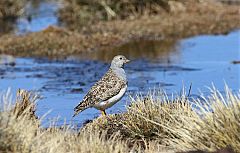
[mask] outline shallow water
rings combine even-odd
[[[109,113],[117,113],[125,110],[125,106],[128,100],[128,95],[133,95],[140,92],[144,94],[150,89],[157,88],[163,88],[169,94],[174,93],[178,93],[182,90],[183,85],[187,88],[192,84],[191,95],[198,95],[200,90],[205,93],[209,93],[208,87],[214,84],[217,89],[224,92],[224,87],[225,81],[229,87],[235,91],[239,90],[240,84],[240,65],[230,63],[234,60],[240,60],[240,31],[236,31],[227,35],[209,36],[199,36],[178,41],[171,42],[159,41],[145,41],[133,42],[117,48],[112,51],[106,51],[93,53],[86,55],[70,57],[65,60],[52,60],[44,59],[22,58],[10,59],[16,64],[6,64],[8,60],[3,61],[4,57],[0,58],[0,89],[2,91],[10,87],[14,94],[19,88],[37,91],[43,97],[39,102],[37,108],[37,114],[41,116],[51,110],[43,122],[54,117],[60,116],[58,123],[62,124],[65,118],[69,122],[73,113],[73,109],[83,97],[89,89],[107,70],[109,66],[109,61],[115,54],[123,54],[132,60],[125,68],[128,75],[129,85],[127,93],[123,99],[111,108],[106,111]],[[92,109],[88,109],[76,117],[73,121],[80,124],[88,119],[92,119],[100,115],[99,111]]]
[[[62,7],[63,4],[61,2],[44,0],[35,0],[33,1],[28,1],[25,7],[25,12],[18,18],[11,18],[3,20],[4,21],[0,20],[0,27],[1,25],[0,31],[0,35],[8,33],[23,34],[30,32],[34,32],[42,30],[46,28],[51,25],[59,25],[58,16],[57,18],[58,9]]]

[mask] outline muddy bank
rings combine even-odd
[[[191,3],[191,5],[185,5],[180,9],[172,9],[172,11],[149,16],[142,16],[136,19],[117,20],[109,21],[102,21],[90,26],[73,31],[66,28],[50,27],[42,31],[19,36],[13,35],[5,35],[0,38],[0,53],[9,54],[19,56],[33,56],[37,57],[41,56],[54,58],[67,57],[65,56],[80,54],[84,52],[104,50],[111,50],[116,47],[131,41],[142,39],[149,40],[173,40],[197,35],[204,34],[220,34],[229,32],[240,27],[239,18],[239,6],[229,5],[205,1],[201,3]]]

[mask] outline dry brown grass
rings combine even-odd
[[[71,125],[63,125],[61,128],[53,125],[48,128],[41,128],[38,121],[28,117],[35,113],[33,107],[37,99],[34,95],[31,99],[31,93],[21,90],[18,95],[17,104],[13,106],[9,105],[9,100],[6,95],[1,101],[8,105],[0,111],[0,152],[35,152],[52,153],[56,152],[61,153],[69,152],[90,153],[115,153],[138,152],[154,153],[161,152],[172,152],[194,150],[202,150],[208,152],[215,151],[222,148],[231,147],[235,152],[239,152],[240,144],[239,136],[240,122],[240,93],[234,94],[228,89],[226,89],[226,95],[220,94],[217,90],[213,90],[210,96],[204,98],[204,102],[197,99],[190,101],[185,95],[170,99],[162,92],[158,92],[152,93],[145,97],[138,96],[131,99],[132,103],[127,108],[126,113],[101,117],[86,125],[78,131]]]
[[[159,20],[164,24],[170,25],[182,15],[184,15],[185,20],[179,24],[175,24],[177,25],[173,28],[176,28],[188,20],[192,20],[192,24],[197,19],[199,25],[194,24],[191,26],[199,26],[202,24],[207,24],[204,22],[210,22],[208,21],[203,21],[209,19],[211,24],[212,22],[218,18],[225,18],[230,13],[231,15],[235,14],[239,14],[238,10],[238,6],[223,5],[217,1],[207,0],[197,1],[199,0],[190,0],[186,1],[182,0],[140,0],[142,1],[134,0],[105,0],[101,1],[95,0],[91,1],[81,0],[65,0],[65,6],[60,10],[59,17],[60,19],[68,29],[81,31],[84,30],[88,30],[90,26],[98,24],[100,21],[106,23],[103,21],[118,21],[116,25],[110,26],[104,25],[108,28],[114,28],[118,29],[118,25],[121,25],[121,21],[127,21],[125,22],[132,24],[138,21],[144,24],[146,19],[150,17],[151,20],[153,20],[151,24],[157,24],[158,28],[161,29],[159,25],[158,20]],[[141,27],[145,28],[152,29],[151,27],[144,26],[138,23],[136,23],[134,27]],[[154,20],[153,16],[158,16],[158,18]],[[128,24],[123,26],[128,29]],[[167,21],[163,20],[167,17]],[[199,19],[203,17],[203,18],[205,20]],[[227,12],[231,10],[231,13]],[[235,13],[232,11],[235,10]],[[93,26],[93,28],[97,26]]]
[[[119,37],[113,35],[109,35],[103,36],[98,33],[93,34],[89,36],[90,35],[84,35],[77,33],[72,32],[67,30],[63,28],[53,27],[51,26],[44,30],[39,32],[33,33],[28,34],[24,36],[12,36],[6,35],[1,37],[0,53],[4,53],[13,55],[24,56],[46,57],[53,58],[59,57],[59,58],[74,54],[78,54],[84,52],[95,50],[100,47],[103,48],[111,43],[113,44],[121,41]]]
[[[99,130],[106,130],[109,135],[119,131],[122,139],[128,142],[129,146],[133,144],[143,146],[143,148],[147,148],[148,143],[153,142],[157,144],[161,149],[182,151],[197,150],[201,150],[209,152],[223,148],[230,147],[236,152],[240,152],[239,148],[240,142],[239,136],[240,132],[240,94],[234,95],[229,89],[226,89],[226,95],[221,94],[216,90],[212,90],[211,96],[204,98],[203,96],[204,101],[200,101],[198,98],[190,102],[185,95],[173,100],[169,100],[164,94],[158,93],[153,96],[151,94],[145,98],[136,98],[131,106],[127,107],[127,112],[122,114],[109,116],[105,118],[99,118],[93,121],[93,123],[86,126],[85,128],[94,127]]]
[[[25,115],[29,116],[29,119],[38,119],[38,117],[36,115],[36,102],[38,98],[38,96],[34,93],[19,89],[17,93],[17,97],[16,98],[15,104],[12,110],[15,115],[16,113],[16,117],[25,116]]]
[[[50,27],[43,31],[20,36],[12,35],[7,35],[0,37],[0,53],[9,54],[19,56],[41,56],[53,58],[60,58],[72,55],[80,54],[88,51],[111,50],[115,47],[126,43],[132,41],[140,39],[151,40],[167,39],[168,40],[175,40],[182,38],[203,34],[219,34],[226,33],[240,27],[240,22],[238,22],[239,14],[239,9],[235,6],[224,5],[217,3],[211,3],[207,1],[204,3],[191,3],[186,6],[187,8],[185,11],[177,13],[165,13],[152,16],[142,16],[136,19],[130,20],[131,19],[107,21],[101,21],[95,24],[83,28],[77,25],[78,20],[72,22],[75,22],[69,25],[73,26],[74,32],[64,28]]]
[[[196,106],[199,109],[195,111],[198,113],[191,117],[183,116],[180,117],[180,121],[184,123],[184,128],[176,129],[174,126],[173,130],[179,135],[180,139],[176,140],[171,140],[171,144],[173,144],[179,149],[198,149],[210,151],[213,151],[217,149],[224,148],[229,146],[233,148],[236,152],[240,152],[240,96],[239,92],[235,95],[233,95],[230,89],[226,87],[226,93],[227,94],[223,95],[215,89],[211,91],[211,96],[204,98],[204,101],[195,100]]]
[[[38,121],[29,118],[35,111],[33,108],[36,98],[34,97],[30,98],[31,93],[21,90],[18,95],[17,104],[12,106],[10,105],[10,101],[9,94],[3,97],[1,103],[5,103],[4,109],[1,109],[0,116],[0,152],[27,153],[57,153],[55,152],[62,153],[70,152],[83,153],[124,153],[129,152],[129,148],[125,148],[125,143],[118,140],[116,136],[112,135],[110,139],[106,139],[103,130],[102,132],[89,130],[90,131],[84,131],[79,134],[70,126],[65,126],[59,127],[53,126],[46,129],[39,127]]]
[[[36,131],[39,125],[38,121],[32,118],[32,114],[33,116],[35,111],[34,109],[36,100],[34,97],[30,98],[30,94],[23,90],[19,90],[17,97],[16,104],[12,108],[11,103],[9,96],[9,94],[6,94],[2,99],[0,103],[5,107],[1,109],[0,116],[0,151],[3,152],[30,152],[30,147],[29,147],[31,140],[35,137]]]
[[[104,1],[94,0],[89,1],[87,0],[65,0],[65,7],[62,8],[59,13],[60,20],[64,22],[69,28],[80,27],[96,23],[100,21],[107,21],[119,19],[123,20],[124,19],[134,19],[144,15],[152,15],[157,14],[161,12],[165,12],[163,11],[168,8],[168,1],[170,0],[140,0],[142,1],[136,0],[102,0]]]
[[[178,120],[179,116],[190,116],[193,112],[191,109],[190,104],[186,101],[186,97],[181,96],[174,100],[169,100],[166,95],[161,92],[157,92],[154,94],[150,93],[147,97],[143,98],[138,96],[136,99],[131,99],[132,103],[127,107],[127,111],[126,113],[107,116],[106,118],[99,118],[94,120],[92,124],[86,126],[85,128],[88,128],[88,126],[102,129],[107,130],[109,135],[119,131],[123,139],[127,139],[133,142],[145,140],[158,140],[162,144],[167,145],[169,137],[175,138],[175,135],[165,127],[168,125],[171,126],[177,126],[181,124]],[[162,124],[155,124],[160,123]]]

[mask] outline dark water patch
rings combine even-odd
[[[148,63],[145,65],[141,65],[141,67],[134,67],[133,70],[136,71],[140,71],[138,72],[143,71],[166,71],[164,72],[169,71],[167,72],[172,71],[199,71],[202,69],[198,68],[185,67],[174,65],[165,65],[157,64],[159,65],[153,64],[148,64]]]
[[[226,4],[233,5],[240,5],[240,1],[238,0],[220,0],[221,2]]]
[[[178,52],[178,46],[179,48],[178,40],[172,39],[164,39],[160,40],[151,40],[149,41],[145,40],[131,41],[121,46],[115,48],[111,50],[103,50],[95,52],[88,53],[84,53],[74,58],[81,59],[101,60],[106,62],[110,62],[114,56],[120,54],[124,55],[130,59],[136,60],[141,62],[145,60],[148,61],[152,61],[158,59],[157,63],[170,63],[172,62],[170,56],[171,58],[172,54],[176,55]]]
[[[232,64],[240,64],[240,61],[232,61]]]
[[[70,93],[83,93],[83,89],[81,88],[72,88],[71,90],[70,88]]]

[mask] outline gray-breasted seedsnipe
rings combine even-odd
[[[75,113],[74,113],[73,117],[75,116],[84,110],[88,108],[93,107],[101,111],[102,115],[106,115],[105,109],[106,109],[112,106],[122,98],[125,93],[127,89],[127,80],[126,75],[124,69],[124,64],[129,62],[131,60],[129,60],[125,57],[123,55],[119,55],[114,57],[111,63],[111,65],[109,69],[103,77],[97,82],[95,84],[88,92],[81,102],[74,108]]]

